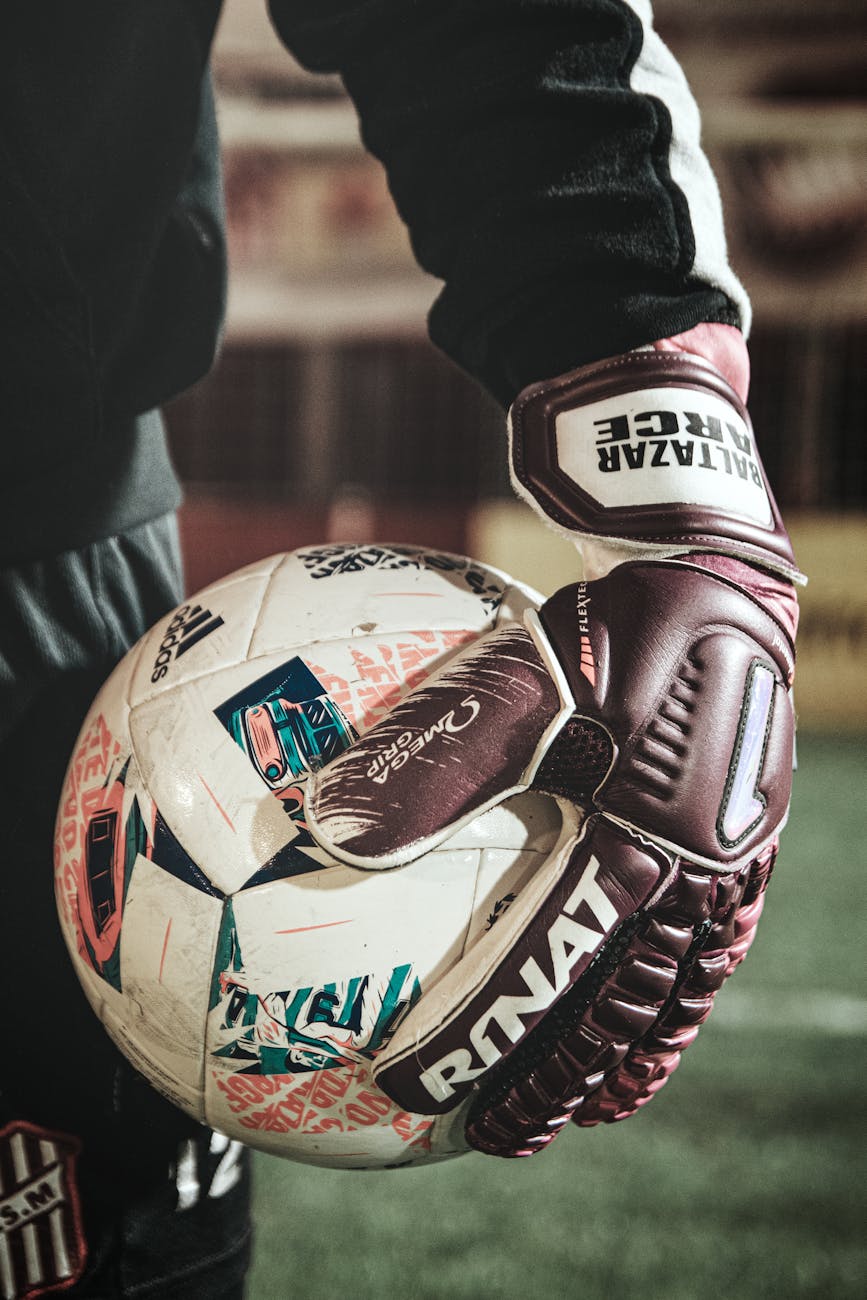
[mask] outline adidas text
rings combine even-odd
[[[192,606],[187,604],[180,607],[173,616],[162,640],[152,667],[151,682],[155,684],[167,675],[172,660],[178,658],[224,623],[222,616],[213,616],[211,611],[198,605]]]

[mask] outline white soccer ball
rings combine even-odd
[[[474,944],[551,849],[561,825],[554,801],[527,793],[486,814],[424,858],[396,871],[367,873],[335,863],[312,840],[303,823],[303,781],[468,642],[540,601],[538,595],[505,575],[466,558],[411,547],[326,545],[264,559],[208,587],[164,618],[123,659],[93,702],[68,768],[56,828],[55,871],[59,916],[75,968],[93,1008],[118,1046],[154,1086],[196,1119],[253,1147],[301,1161],[337,1167],[372,1168],[420,1163],[466,1151],[459,1123],[402,1112],[374,1083],[370,1065],[410,1007]]]

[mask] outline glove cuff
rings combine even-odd
[[[628,546],[638,543],[670,556],[700,550],[736,556],[799,583],[803,581],[758,453],[747,409],[719,372],[697,356],[667,352],[637,351],[589,365],[554,379],[533,385],[521,392],[509,412],[511,475],[517,493],[578,543],[583,539]]]

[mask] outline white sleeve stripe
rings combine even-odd
[[[751,307],[746,291],[729,266],[719,190],[709,163],[700,145],[700,117],[698,108],[679,64],[652,26],[652,12],[649,0],[621,0],[641,22],[643,37],[642,49],[630,75],[630,89],[660,101],[670,116],[672,132],[669,160],[671,179],[686,199],[695,245],[692,277],[722,291],[738,308],[742,333],[748,334],[751,321]]]

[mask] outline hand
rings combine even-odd
[[[549,860],[500,921],[419,1003],[378,1060],[379,1085],[409,1110],[433,1113],[464,1105],[467,1137],[479,1149],[498,1154],[526,1154],[545,1146],[571,1116],[586,1124],[629,1114],[663,1084],[710,1009],[715,991],[743,956],[755,927],[789,799],[793,737],[792,563],[787,541],[762,476],[741,410],[719,413],[720,377],[690,363],[687,388],[684,368],[641,355],[618,362],[613,395],[594,367],[532,394],[517,411],[515,465],[549,512],[594,535],[595,555],[623,557],[598,579],[563,589],[523,626],[504,627],[483,639],[407,700],[316,780],[308,797],[308,818],[316,836],[337,856],[364,868],[395,866],[418,856],[495,802],[531,785],[555,795],[564,813],[564,833]],[[709,441],[728,453],[738,481],[700,494],[689,482],[703,466]],[[625,504],[623,487],[592,478],[651,465],[675,473],[639,478],[630,490],[642,500]],[[573,452],[556,417],[576,413],[598,439]],[[645,380],[649,362],[655,387],[636,392],[636,375]],[[578,490],[576,472],[593,490]]]

